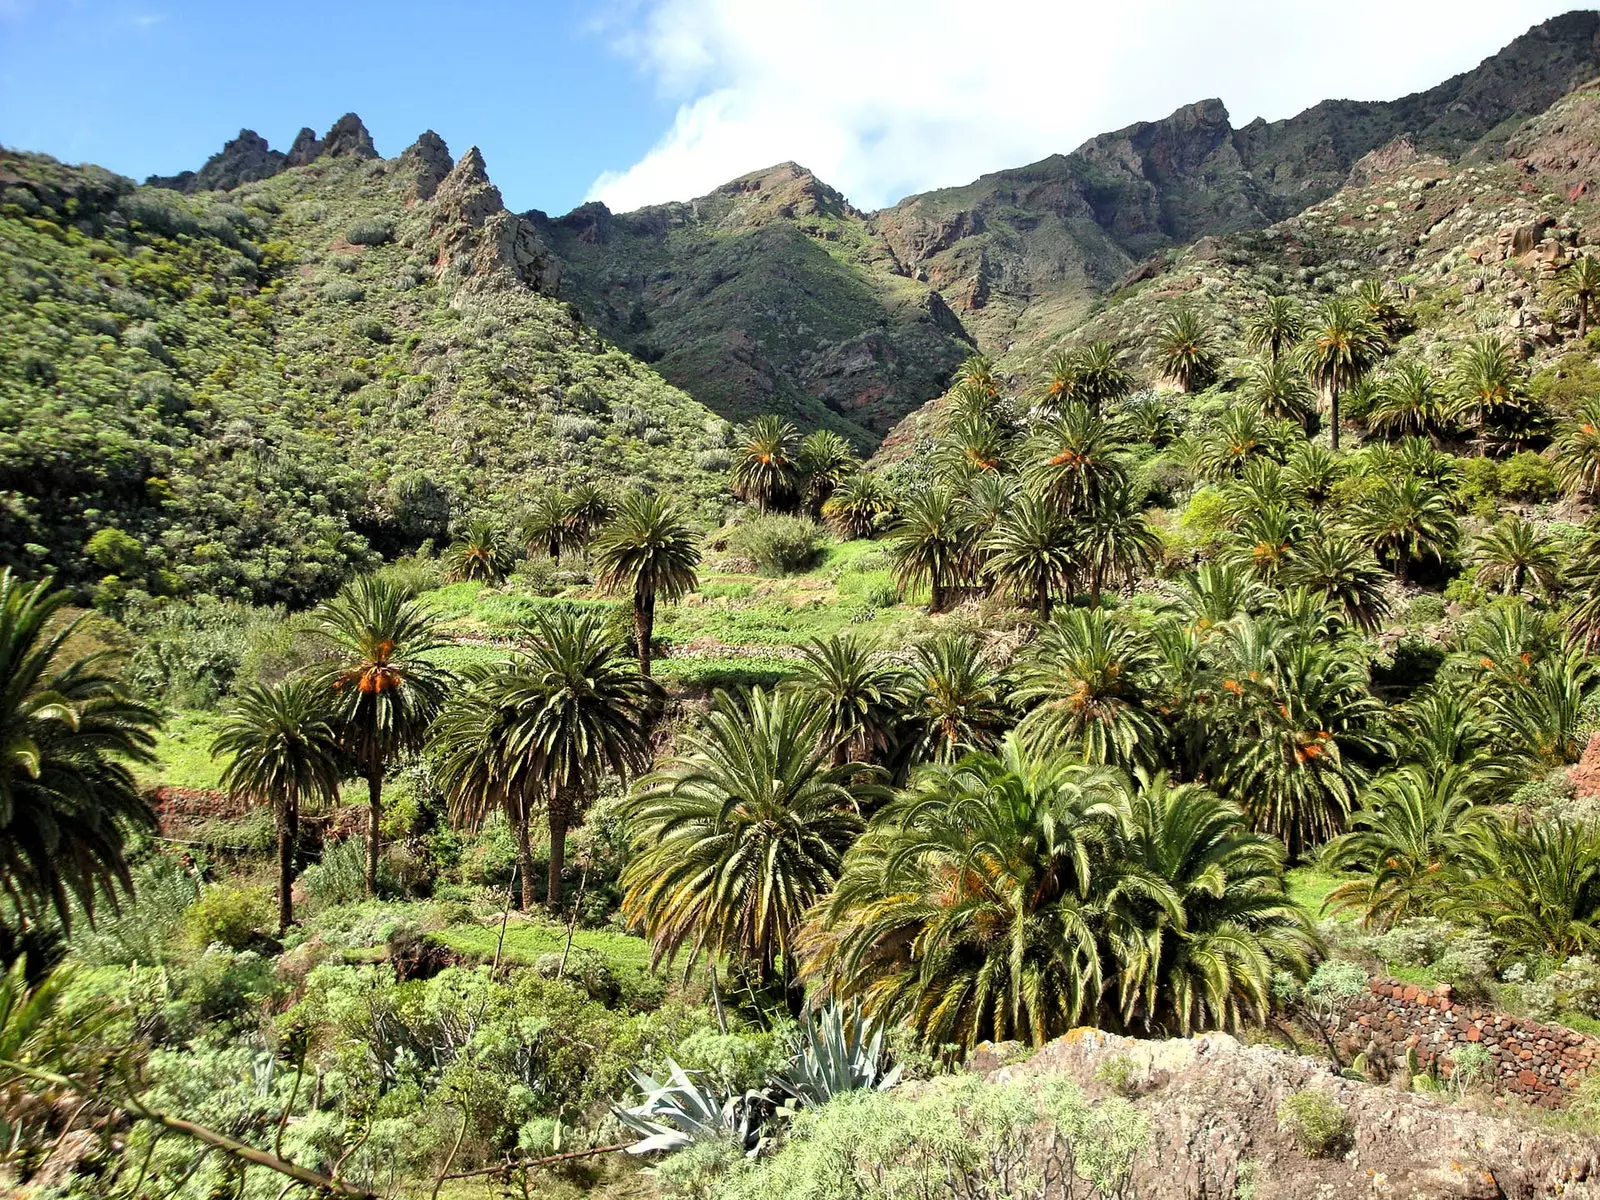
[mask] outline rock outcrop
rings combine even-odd
[[[318,139],[310,128],[302,128],[287,154],[271,149],[266,140],[252,130],[242,129],[238,137],[228,142],[197,171],[186,171],[174,176],[150,176],[145,184],[191,194],[202,191],[230,190],[246,183],[268,178],[292,167],[305,165],[321,157],[377,158],[378,154],[368,131],[357,114],[347,113],[334,124],[324,138]]]
[[[417,200],[427,200],[432,198],[438,187],[454,168],[455,164],[446,144],[434,131],[428,129],[400,157],[401,168],[414,172],[415,178],[414,194]]]
[[[482,154],[476,146],[470,148],[438,184],[431,200],[434,210],[431,230],[441,244],[436,266],[441,279],[452,278],[474,290],[521,284],[548,295],[556,294],[560,281],[560,267],[527,219],[506,211],[499,189],[490,181]]]
[[[1145,1041],[1080,1029],[1011,1064],[1004,1046],[980,1053],[973,1066],[993,1079],[1027,1080],[1065,1074],[1093,1096],[1125,1095],[1150,1120],[1151,1140],[1139,1157],[1128,1194],[1154,1200],[1251,1195],[1276,1200],[1306,1200],[1335,1195],[1446,1198],[1600,1197],[1600,1137],[1543,1130],[1529,1123],[1451,1103],[1442,1097],[1403,1092],[1340,1077],[1315,1059],[1242,1043],[1224,1033],[1170,1041]],[[1278,1116],[1286,1099],[1306,1091],[1322,1096],[1344,1114],[1347,1135],[1323,1157],[1310,1157]]]

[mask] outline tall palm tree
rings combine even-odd
[[[75,902],[92,919],[98,894],[132,887],[126,859],[129,835],[154,830],[155,816],[136,783],[128,764],[153,761],[152,746],[161,721],[155,710],[130,696],[105,653],[72,657],[68,644],[82,620],[57,621],[68,595],[54,590],[49,580],[23,584],[8,569],[0,574],[0,732],[6,752],[0,760],[0,884],[25,923],[51,912],[69,929]]]
[[[487,520],[476,519],[471,521],[461,537],[448,548],[445,559],[447,570],[454,579],[497,585],[509,575],[515,562],[515,556],[501,531]]]
[[[654,689],[635,663],[628,658],[598,612],[536,610],[531,624],[526,663],[515,689],[501,699],[517,709],[519,719],[511,734],[514,746],[520,740],[536,761],[535,770],[543,776],[550,847],[546,897],[551,911],[560,912],[567,832],[605,771],[625,779],[648,765],[651,754],[647,730]]]
[[[737,497],[756,506],[762,512],[787,511],[793,508],[800,494],[801,479],[796,457],[797,431],[793,424],[769,413],[758,417],[742,431],[742,443],[731,473],[731,489]]]
[[[1284,428],[1268,420],[1260,411],[1248,406],[1237,406],[1225,410],[1213,431],[1206,437],[1202,454],[1202,464],[1210,478],[1226,479],[1238,476],[1248,464],[1263,457],[1281,460],[1285,441]]]
[[[1155,345],[1158,365],[1164,374],[1175,382],[1183,392],[1191,392],[1204,389],[1214,380],[1223,358],[1215,343],[1215,332],[1209,324],[1195,309],[1185,306],[1169,314],[1158,328]]]
[[[1186,1035],[1204,1028],[1237,1028],[1247,1021],[1262,1022],[1270,1011],[1273,979],[1280,970],[1303,978],[1321,945],[1306,914],[1288,895],[1283,884],[1283,848],[1275,839],[1248,831],[1242,809],[1195,785],[1174,785],[1160,775],[1133,796],[1123,858],[1128,883],[1115,892],[1108,921],[1109,957],[1122,1026]]]
[[[1490,431],[1498,424],[1513,425],[1519,420],[1528,406],[1525,390],[1525,372],[1512,347],[1499,337],[1487,334],[1470,339],[1457,354],[1452,365],[1453,414],[1477,431],[1480,448],[1487,450]]]
[[[957,485],[973,476],[998,472],[1006,465],[1009,437],[998,422],[987,414],[954,413],[934,448],[933,462],[947,480]]]
[[[926,583],[930,590],[929,611],[937,613],[945,608],[949,590],[961,581],[965,567],[967,542],[964,517],[957,494],[947,488],[927,488],[913,494],[902,506],[900,517],[891,534],[890,547],[896,582],[905,591]]]
[[[427,657],[442,645],[434,616],[397,584],[377,576],[360,577],[318,610],[318,630],[334,654],[323,677],[331,698],[333,724],[341,742],[368,785],[369,808],[366,886],[369,895],[375,893],[383,806],[382,795],[385,776],[396,757],[419,750],[449,686],[449,676]]]
[[[1010,677],[989,664],[977,639],[966,634],[943,634],[917,645],[907,679],[908,712],[922,732],[916,751],[920,758],[949,763],[971,750],[989,750],[996,746],[1012,719],[1005,695]]]
[[[1365,791],[1351,819],[1352,831],[1338,837],[1330,848],[1329,863],[1358,877],[1333,889],[1327,900],[1335,909],[1358,908],[1365,924],[1382,929],[1436,911],[1454,882],[1447,868],[1451,861],[1463,858],[1470,852],[1465,836],[1484,810],[1475,808],[1469,769],[1452,765],[1435,774],[1415,763],[1384,775]]]
[[[764,981],[783,973],[793,988],[798,927],[808,909],[831,891],[845,851],[862,828],[858,809],[876,793],[859,764],[831,765],[821,736],[826,716],[795,693],[754,690],[737,699],[719,691],[703,724],[682,735],[672,761],[639,783],[623,809],[633,855],[622,874],[624,917],[644,930],[656,960],[670,963],[681,953],[735,956],[751,963]]]
[[[1366,314],[1383,332],[1386,338],[1392,340],[1408,327],[1407,317],[1401,308],[1399,298],[1393,289],[1381,278],[1371,277],[1357,283],[1352,290],[1353,297],[1363,308]]]
[[[787,685],[798,695],[807,711],[822,711],[821,742],[831,750],[834,766],[849,762],[880,763],[888,758],[906,707],[906,673],[903,667],[849,634],[836,634],[826,639],[819,638],[802,647],[797,676]]]
[[[1503,519],[1480,536],[1473,550],[1472,557],[1480,583],[1508,595],[1516,595],[1538,592],[1548,595],[1554,590],[1559,573],[1560,555],[1549,539],[1538,528],[1513,514]]]
[[[1410,564],[1429,560],[1442,564],[1453,551],[1459,539],[1459,527],[1448,497],[1440,490],[1413,475],[1398,480],[1386,480],[1362,505],[1355,515],[1355,527],[1360,538],[1382,559],[1389,560],[1401,582],[1406,581]]]
[[[1048,619],[1053,598],[1065,590],[1078,564],[1075,548],[1072,543],[1073,525],[1052,503],[1026,493],[996,525],[987,542],[988,555],[985,568],[989,575],[1007,589],[1017,603],[1031,606],[1041,621]]]
[[[975,754],[956,764],[926,768],[906,791],[875,818],[869,831],[849,850],[839,882],[806,929],[806,976],[880,1021],[908,1026],[924,1044],[973,1047],[982,1041],[1014,1038],[1037,1046],[1096,1016],[1104,981],[1099,942],[1101,897],[1112,885],[1099,880],[1126,818],[1126,798],[1112,773],[1073,762],[1068,756],[1032,757],[1010,738],[997,754]]]
[[[1287,487],[1309,508],[1318,509],[1331,498],[1334,486],[1344,474],[1343,463],[1326,448],[1315,443],[1300,443],[1284,464],[1283,480]]]
[[[558,559],[563,550],[577,546],[570,500],[555,488],[546,488],[535,498],[521,525],[522,539],[529,555],[544,552],[552,560]]]
[[[1045,754],[1073,748],[1090,764],[1152,765],[1160,760],[1166,733],[1152,711],[1154,699],[1151,674],[1157,661],[1149,640],[1101,609],[1068,609],[1046,625],[1026,653],[1016,694],[1017,706],[1027,711],[1017,733],[1026,745]]]
[[[1337,296],[1324,302],[1309,321],[1300,351],[1301,364],[1317,385],[1328,395],[1330,411],[1330,435],[1332,448],[1337,450],[1339,442],[1339,399],[1340,393],[1368,374],[1387,347],[1387,337],[1358,300]]]
[[[1581,253],[1558,274],[1555,282],[1554,291],[1557,298],[1570,301],[1577,310],[1578,320],[1577,335],[1580,340],[1587,336],[1591,309],[1600,293],[1600,258],[1588,253]]]
[[[825,504],[839,486],[859,470],[859,462],[845,439],[832,430],[816,430],[801,441],[796,463],[802,482],[808,508],[814,519],[820,519]]]
[[[278,869],[278,929],[281,936],[293,921],[292,902],[293,862],[303,804],[336,798],[343,769],[342,755],[326,692],[319,680],[301,677],[270,686],[250,685],[239,691],[213,742],[212,755],[229,759],[222,776],[223,786],[233,794],[272,808],[277,829]]]
[[[1435,440],[1449,428],[1449,420],[1445,400],[1435,385],[1432,372],[1423,361],[1412,359],[1398,363],[1379,380],[1375,403],[1367,417],[1368,427],[1374,432],[1391,439],[1413,436]]]
[[[1582,406],[1562,430],[1557,445],[1556,469],[1562,487],[1570,494],[1591,502],[1600,499],[1600,399],[1595,399]]]
[[[830,496],[823,506],[823,515],[843,533],[852,538],[870,538],[877,530],[881,521],[893,512],[893,497],[877,472],[863,470],[847,478]]]
[[[1088,405],[1092,412],[1099,413],[1109,404],[1121,399],[1133,391],[1136,382],[1133,376],[1120,362],[1120,352],[1113,343],[1097,339],[1080,348],[1074,356],[1074,379],[1071,396]]]
[[[1309,431],[1315,412],[1315,394],[1303,371],[1294,363],[1276,356],[1267,360],[1254,362],[1248,367],[1245,388],[1246,395],[1257,405],[1265,416],[1277,420],[1292,420]]]
[[[642,674],[650,676],[655,607],[658,599],[673,603],[696,588],[700,554],[697,538],[680,509],[664,497],[635,491],[624,498],[616,513],[594,542],[594,558],[602,587],[614,590],[628,589],[632,593],[637,654]]]
[[[1079,563],[1078,575],[1086,586],[1091,605],[1099,605],[1104,587],[1130,585],[1161,560],[1162,540],[1139,507],[1139,494],[1126,478],[1112,481],[1101,490],[1096,501],[1078,516],[1074,523],[1074,535]]]
[[[1369,632],[1377,629],[1389,611],[1389,604],[1384,594],[1387,576],[1371,551],[1352,539],[1334,534],[1307,539],[1295,548],[1282,574],[1283,581],[1322,596],[1326,602],[1339,610],[1356,628]]]
[[[1263,303],[1246,317],[1244,328],[1245,341],[1248,348],[1257,353],[1265,353],[1272,364],[1278,363],[1286,350],[1299,340],[1303,326],[1303,310],[1301,304],[1293,297],[1279,295],[1267,297]]]
[[[1041,423],[1029,438],[1029,464],[1024,476],[1031,491],[1049,498],[1064,513],[1073,514],[1093,505],[1103,491],[1126,478],[1124,439],[1112,424],[1078,401],[1066,404],[1060,415]]]
[[[578,547],[586,546],[614,514],[615,507],[608,493],[598,484],[591,482],[583,482],[574,487],[567,497],[568,504],[567,523],[572,545]]]

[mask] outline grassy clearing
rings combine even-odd
[[[1347,915],[1336,913],[1324,906],[1330,893],[1347,880],[1342,876],[1309,867],[1302,867],[1286,871],[1285,880],[1290,898],[1304,909],[1314,921],[1331,917],[1336,920],[1349,921],[1353,919]]]
[[[638,979],[651,974],[649,945],[642,938],[610,931],[577,929],[573,936],[573,955],[597,955],[620,979]],[[526,920],[514,916],[506,931],[501,961],[532,967],[542,955],[562,953],[568,932],[564,926],[541,920]],[[493,962],[500,933],[499,925],[455,924],[429,934],[431,940],[472,961]]]
[[[212,758],[210,747],[222,718],[220,713],[180,710],[170,717],[155,746],[156,762],[135,766],[135,774],[141,786],[150,787],[161,785],[197,789],[215,789],[220,787],[223,764]]]

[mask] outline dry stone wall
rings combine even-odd
[[[1344,1056],[1366,1055],[1370,1072],[1380,1076],[1400,1069],[1408,1049],[1414,1050],[1417,1066],[1447,1079],[1454,1069],[1453,1054],[1460,1046],[1479,1045],[1489,1053],[1494,1071],[1492,1087],[1497,1094],[1518,1096],[1526,1102],[1552,1108],[1560,1106],[1600,1052],[1600,1041],[1574,1031],[1459,1004],[1448,984],[1429,989],[1382,978],[1372,980],[1366,992],[1352,999],[1331,1022],[1330,1033]]]

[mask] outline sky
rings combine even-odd
[[[1226,102],[1235,124],[1288,117],[1323,98],[1394,99],[1470,68],[1534,24],[1576,5],[1525,0],[1126,0],[636,0],[452,0],[448,3],[176,0],[0,0],[0,144],[101,165],[136,178],[194,168],[246,126],[285,150],[303,125],[323,132],[345,111],[360,113],[382,154],[394,156],[430,127],[458,154],[477,144],[509,207],[560,213],[593,198],[620,210],[703,194],[728,179],[785,160],[800,161],[865,209],[1072,149],[1088,138],[1214,95]]]

